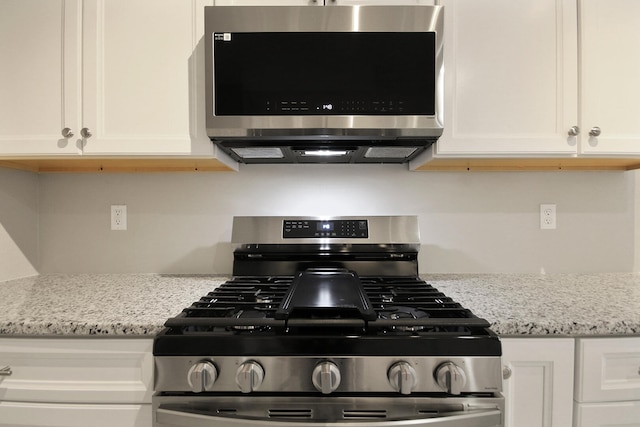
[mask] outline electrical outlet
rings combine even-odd
[[[556,204],[540,204],[540,229],[557,229],[556,214]]]
[[[111,205],[111,230],[127,230],[127,205]]]

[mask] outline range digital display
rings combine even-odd
[[[368,220],[283,220],[283,239],[294,238],[368,238]]]
[[[332,222],[318,222],[317,225],[317,231],[324,232],[330,232],[334,230],[334,223]]]

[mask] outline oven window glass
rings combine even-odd
[[[276,32],[272,33],[214,33],[214,63],[215,115],[352,115],[356,114],[377,115],[435,115],[434,95],[435,89],[435,32],[375,33],[354,32],[336,33]]]

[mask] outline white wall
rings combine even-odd
[[[127,174],[40,174],[40,246],[42,272],[147,272],[170,273],[229,273],[231,269],[230,231],[233,215],[334,215],[419,214],[423,246],[420,257],[421,272],[541,272],[629,272],[635,268],[636,255],[634,251],[636,174],[632,172],[509,172],[476,173],[408,172],[404,166],[392,165],[242,165],[240,173]],[[128,204],[129,231],[109,231],[109,208],[111,204]],[[539,230],[539,203],[557,203],[558,230]]]
[[[0,281],[36,275],[38,262],[38,176],[29,172],[0,168]]]

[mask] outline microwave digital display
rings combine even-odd
[[[436,36],[434,32],[233,32],[235,33],[213,33],[214,77],[214,116],[269,115],[435,115],[436,65]]]

